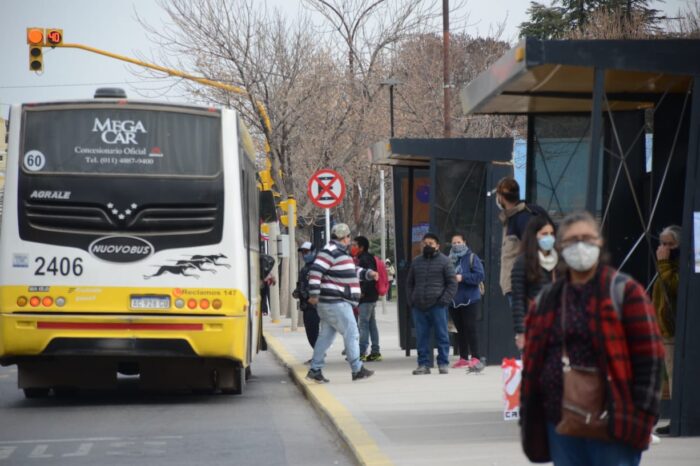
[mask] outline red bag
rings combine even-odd
[[[385,296],[388,292],[390,285],[386,268],[384,261],[382,261],[380,257],[374,256],[376,266],[378,275],[378,278],[376,282],[376,288],[379,296]]]

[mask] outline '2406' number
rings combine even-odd
[[[82,275],[83,271],[82,258],[77,258],[71,259],[66,257],[60,258],[55,257],[48,259],[40,256],[35,259],[37,267],[33,275],[42,276],[49,275],[58,276],[56,275],[66,276],[73,275],[78,276]]]

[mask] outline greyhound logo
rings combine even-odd
[[[107,261],[123,263],[140,261],[153,254],[154,248],[152,244],[145,240],[138,237],[130,236],[110,236],[100,238],[91,243],[88,249],[90,253],[94,256]]]
[[[160,276],[166,273],[188,277],[199,278],[200,275],[192,272],[197,271],[209,272],[213,274],[217,273],[215,267],[221,267],[230,268],[230,265],[219,261],[228,257],[223,254],[218,254],[214,255],[193,255],[189,259],[177,260],[174,265],[157,265],[158,269],[153,275],[144,275],[144,279],[148,279]]]

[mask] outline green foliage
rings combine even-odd
[[[585,28],[592,14],[597,11],[604,9],[611,12],[615,12],[622,19],[631,20],[633,16],[642,18],[643,23],[653,29],[665,18],[660,15],[660,11],[649,7],[650,0],[553,0],[549,6],[533,1],[527,11],[530,19],[520,24],[520,37],[535,37],[541,39],[558,39],[565,38],[569,32]]]

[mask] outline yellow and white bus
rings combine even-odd
[[[95,100],[15,105],[11,107],[4,206],[0,234],[0,365],[18,365],[18,382],[27,397],[47,396],[49,390],[115,387],[118,373],[138,374],[141,386],[241,393],[261,337],[259,257],[259,213],[253,143],[244,125],[234,110],[134,101],[112,96]]]

